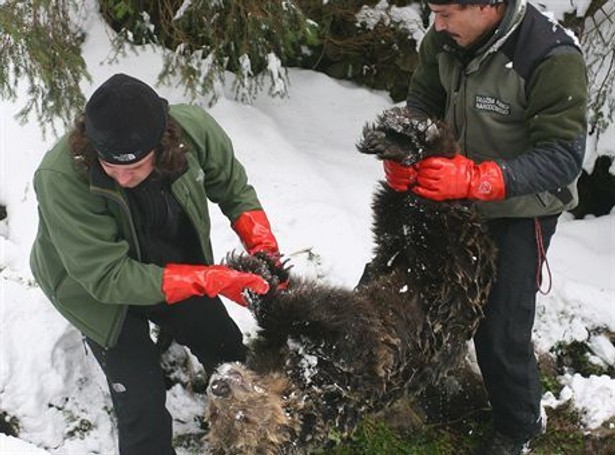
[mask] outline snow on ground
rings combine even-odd
[[[295,273],[320,277],[336,284],[354,286],[371,254],[370,197],[383,172],[375,159],[357,153],[354,146],[365,123],[393,104],[387,95],[333,79],[312,71],[290,70],[290,99],[272,99],[261,95],[251,107],[234,102],[228,88],[221,88],[223,96],[210,112],[228,132],[270,218],[282,251],[293,260]],[[21,99],[16,104],[3,101],[0,107],[1,156],[0,165],[0,203],[7,207],[8,218],[0,223],[0,410],[19,419],[21,441],[0,434],[0,454],[34,454],[75,455],[116,453],[114,428],[105,380],[92,356],[86,354],[80,335],[55,312],[32,280],[28,267],[28,254],[37,226],[36,204],[31,185],[32,172],[55,138],[43,138],[35,121],[21,127],[12,117],[21,108]],[[554,289],[546,296],[539,296],[535,332],[537,348],[546,352],[559,341],[588,340],[594,352],[594,361],[615,365],[615,348],[606,338],[595,333],[599,328],[615,331],[615,214],[599,218],[576,220],[564,215],[548,254]],[[84,13],[88,35],[83,51],[94,82],[83,87],[86,97],[114,72],[125,72],[154,85],[161,66],[161,55],[151,48],[136,56],[130,54],[112,66],[99,64],[109,53],[109,33],[88,1]],[[559,397],[545,396],[545,404],[554,406],[571,399],[590,429],[615,416],[615,381],[605,376],[584,378],[577,374],[563,377],[564,389]],[[203,398],[176,387],[168,392],[168,403],[175,420],[175,434],[198,432],[197,418],[204,412]],[[229,222],[213,207],[213,244],[218,259],[241,245],[229,226]],[[229,303],[229,310],[247,337],[254,331],[254,321],[245,309]],[[158,91],[172,103],[186,101],[181,88],[160,87]]]

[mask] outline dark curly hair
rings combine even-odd
[[[175,175],[186,167],[186,153],[189,149],[189,145],[182,141],[182,129],[170,116],[167,123],[167,128],[160,141],[156,149],[156,157],[154,170],[159,176],[163,177]],[[70,152],[78,170],[85,173],[91,169],[94,164],[98,162],[98,156],[85,133],[85,115],[81,114],[75,121],[74,127],[69,136]]]

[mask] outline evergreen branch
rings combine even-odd
[[[80,52],[84,34],[76,27],[72,25],[69,19],[74,11],[75,4],[69,0],[35,0],[28,2],[8,0],[0,5],[0,30],[2,30],[2,43],[0,47],[0,59],[3,63],[0,69],[0,97],[10,100],[15,100],[19,92],[18,87],[24,87],[30,98],[16,116],[24,124],[33,115],[41,126],[44,134],[51,130],[56,134],[55,121],[59,119],[65,125],[71,123],[76,115],[83,107],[85,100],[78,83],[83,79],[91,80]]]

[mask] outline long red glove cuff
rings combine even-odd
[[[489,201],[501,200],[505,198],[505,183],[502,170],[496,162],[492,161],[486,161],[474,167],[470,184],[468,198]]]
[[[274,261],[275,267],[287,274],[287,268],[285,271],[285,262],[282,262],[281,257],[276,239],[272,232],[267,216],[263,210],[256,210],[242,213],[233,223],[232,227],[238,235],[247,252],[251,255],[258,253],[263,253]],[[277,289],[286,289],[288,285],[288,281],[283,281],[277,285]]]
[[[270,253],[275,255],[280,253],[277,242],[272,232],[271,227],[265,212],[262,209],[244,212],[232,223],[232,227],[239,237],[247,252],[251,254],[262,251]]]
[[[463,155],[456,155],[452,158],[436,157],[425,158],[416,165],[417,170],[416,185],[412,187],[412,191],[423,197],[439,201],[453,199],[477,199],[487,201],[501,200],[505,198],[505,183],[502,170],[496,162],[488,161],[478,164]]]

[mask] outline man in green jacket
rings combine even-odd
[[[574,37],[523,0],[427,0],[435,19],[421,44],[418,65],[410,85],[407,105],[416,115],[442,119],[454,130],[459,144],[458,154],[451,159],[435,157],[426,159],[411,168],[385,161],[385,173],[389,186],[399,191],[411,190],[423,197],[435,200],[468,199],[475,201],[498,248],[498,274],[481,323],[474,339],[479,365],[492,407],[494,429],[479,448],[478,454],[518,454],[527,441],[541,430],[541,386],[531,337],[534,320],[536,292],[540,288],[542,264],[559,215],[577,203],[576,180],[580,172],[585,150],[587,85],[584,60]]]
[[[263,210],[241,164],[235,159],[230,139],[212,117],[197,107],[186,105],[171,106],[145,83],[124,74],[115,74],[94,92],[73,131],[63,137],[44,157],[33,178],[39,206],[39,229],[31,254],[31,269],[41,288],[58,311],[82,333],[107,378],[117,418],[120,453],[130,455],[173,454],[171,417],[165,407],[165,384],[156,348],[150,337],[149,322],[154,322],[181,344],[187,346],[209,373],[221,362],[245,359],[245,349],[240,331],[226,311],[219,294],[246,306],[245,292],[266,293],[269,285],[260,277],[213,264],[207,200],[218,204],[249,253],[267,254],[279,262],[278,245]]]

